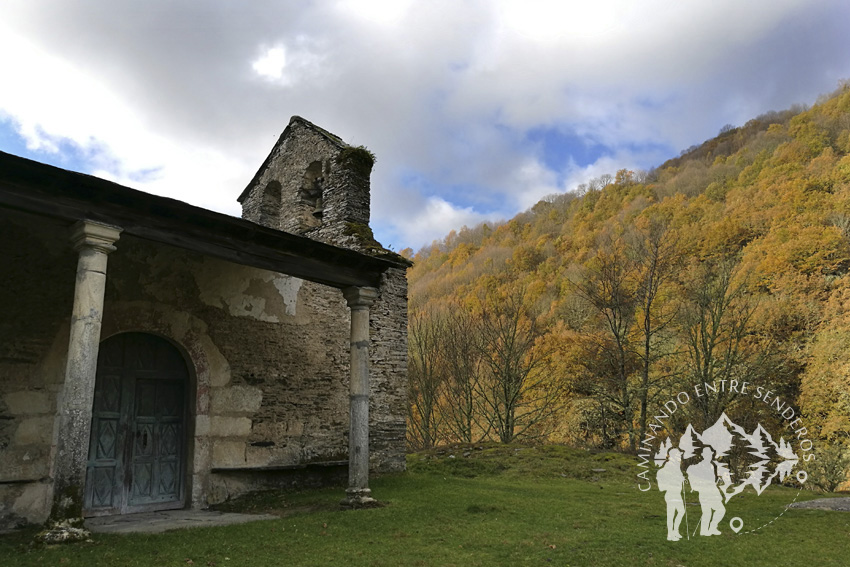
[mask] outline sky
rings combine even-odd
[[[356,145],[365,145],[378,156],[372,176],[372,227],[378,240],[392,249],[419,248],[463,226],[512,217],[547,195],[568,191],[592,178],[621,169],[649,169],[716,135],[723,125],[740,125],[762,113],[814,102],[850,76],[850,3],[845,0],[296,0],[3,0],[0,4],[0,150],[103,178],[238,217],[241,211],[236,200],[293,116],[297,114]]]

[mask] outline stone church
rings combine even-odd
[[[404,469],[406,376],[407,260],[377,244],[369,227],[372,155],[295,116],[239,199],[244,215],[239,219],[0,152],[0,305],[0,529],[49,520],[80,525],[82,517],[190,507],[203,508],[251,490],[347,471],[347,501],[354,505],[370,501],[369,472]]]

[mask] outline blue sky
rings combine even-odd
[[[372,224],[378,239],[396,249],[417,248],[462,226],[512,216],[548,194],[567,191],[594,177],[623,168],[648,169],[713,136],[726,124],[739,125],[764,112],[812,102],[850,76],[850,4],[844,0],[583,1],[561,0],[377,0],[253,1],[207,0],[203,3],[170,1],[4,0],[0,7],[0,149],[237,216],[237,198],[292,116],[298,114],[356,144],[368,146],[378,157],[373,175]]]

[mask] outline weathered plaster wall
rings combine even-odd
[[[164,335],[186,348],[198,374],[192,478],[193,501],[200,505],[218,502],[250,487],[231,479],[249,468],[284,466],[339,459],[346,454],[347,440],[348,310],[339,291],[266,271],[244,267],[128,238],[111,259],[104,328],[120,330],[147,330]]]

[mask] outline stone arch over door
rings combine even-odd
[[[129,332],[112,336],[102,342],[99,352],[84,504],[86,515],[125,513],[181,508],[185,505],[186,487],[188,402],[190,383],[189,369],[181,352],[166,339],[149,333]]]
[[[209,336],[206,322],[191,314],[169,305],[139,301],[107,301],[105,305],[102,332],[102,338],[125,332],[146,332],[165,337],[183,353],[189,367],[192,384],[189,402],[189,422],[187,430],[189,437],[187,472],[188,499],[192,508],[206,508],[210,481],[211,443],[209,436],[211,392],[229,385],[231,379],[229,363]]]

